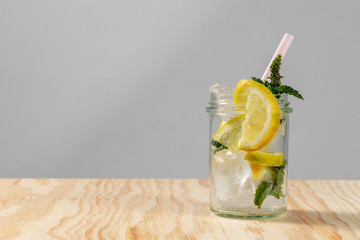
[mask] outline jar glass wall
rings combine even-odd
[[[243,158],[250,152],[242,151],[233,147],[225,147],[215,141],[213,137],[224,124],[235,119],[245,117],[246,113],[243,106],[237,106],[231,100],[230,95],[228,101],[223,97],[224,101],[216,101],[216,99],[212,99],[207,110],[210,116],[209,163],[209,172],[210,208],[216,215],[231,217],[247,217],[245,218],[259,217],[263,218],[276,216],[286,211],[287,197],[287,176],[289,129],[289,113],[293,112],[289,105],[287,95],[276,96],[280,107],[281,115],[280,126],[276,133],[271,140],[260,152],[278,153],[282,154],[284,160],[282,166],[268,166],[248,161]]]

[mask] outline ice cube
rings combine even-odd
[[[227,121],[231,119],[234,115],[228,114],[230,113],[225,111],[233,111],[234,109],[234,101],[233,97],[234,93],[234,89],[230,87],[221,85],[217,83],[216,83],[209,88],[210,92],[210,99],[213,107],[214,106],[218,111],[218,117],[220,117],[222,121]]]
[[[239,151],[233,151],[226,149],[215,154],[213,159],[212,168],[212,178],[211,180],[214,185],[214,189],[216,197],[216,201],[219,206],[226,208],[233,208],[253,205],[253,201],[255,192],[255,187],[252,174],[252,171],[248,161],[244,160],[246,152],[238,150]]]
[[[211,95],[211,101],[216,102],[226,102],[233,103],[233,97],[235,89],[234,89],[230,87],[221,85],[217,83],[216,83],[209,88]]]

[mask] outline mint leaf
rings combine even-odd
[[[285,165],[284,165],[280,167],[274,167],[273,170],[274,168],[277,172],[276,179],[275,179],[273,188],[270,193],[270,195],[271,195],[278,199],[281,197],[285,196],[284,195],[281,188],[282,185],[284,180],[284,171]]]
[[[273,183],[272,182],[268,182],[265,181],[261,182],[256,191],[254,200],[254,204],[260,209],[263,202],[270,193],[273,187]]]
[[[267,86],[270,91],[275,95],[278,96],[278,88],[277,87],[270,84]]]
[[[218,148],[214,150],[214,154],[215,154],[220,151],[225,149],[229,149],[225,146],[223,145]]]
[[[296,90],[289,86],[281,84],[281,78],[283,78],[284,77],[280,75],[280,67],[282,59],[282,57],[280,53],[273,61],[270,67],[270,69],[271,73],[269,78],[270,82],[266,81],[262,81],[261,79],[255,77],[251,77],[252,80],[257,82],[265,86],[278,98],[280,98],[280,94],[287,94],[292,95],[300,99],[304,100],[301,94]]]
[[[283,93],[287,94],[292,95],[300,99],[304,100],[301,94],[296,90],[289,86],[285,85],[281,85],[278,90],[279,92],[279,94],[283,94]]]
[[[221,144],[221,143],[213,139],[211,139],[211,145],[217,148],[224,145]]]
[[[260,209],[263,202],[266,198],[267,196],[271,195],[278,199],[285,196],[282,190],[282,186],[284,181],[284,174],[285,168],[287,164],[287,160],[285,160],[282,166],[276,167],[271,167],[274,173],[273,178],[273,182],[264,182],[266,181],[261,182],[256,191],[254,200],[254,204]]]
[[[261,79],[255,77],[251,77],[251,80],[255,81],[261,84],[265,84],[264,83]]]
[[[228,149],[226,146],[217,141],[213,139],[211,139],[211,145],[217,148],[214,150],[214,154],[224,149]]]
[[[284,195],[281,189],[281,186],[280,185],[276,185],[275,188],[274,186],[270,193],[270,195],[274,196],[275,198],[280,199],[280,197],[283,197]]]

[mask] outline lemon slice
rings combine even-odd
[[[241,135],[238,146],[239,149],[247,151],[253,151],[261,149],[269,143],[279,128],[281,116],[280,109],[277,100],[268,88],[257,82],[250,80],[244,79],[239,81],[234,94],[234,103],[241,105],[245,105],[246,113],[245,119],[243,122]]]
[[[253,163],[257,163],[266,166],[281,166],[284,162],[284,156],[282,153],[265,151],[254,151],[252,152],[248,152],[246,155],[244,159],[248,161]]]
[[[213,135],[212,139],[220,143],[230,149],[238,149],[237,147],[239,142],[240,136],[241,138],[242,125],[245,119],[245,115],[240,115],[238,116],[233,118],[225,122],[221,122],[220,126],[218,130],[214,136]]]

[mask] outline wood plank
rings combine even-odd
[[[195,179],[0,179],[0,239],[251,239],[360,239],[360,181],[312,180],[289,180],[288,212],[277,218],[265,220],[249,220],[229,219],[217,217],[211,213],[208,207],[208,181]]]

